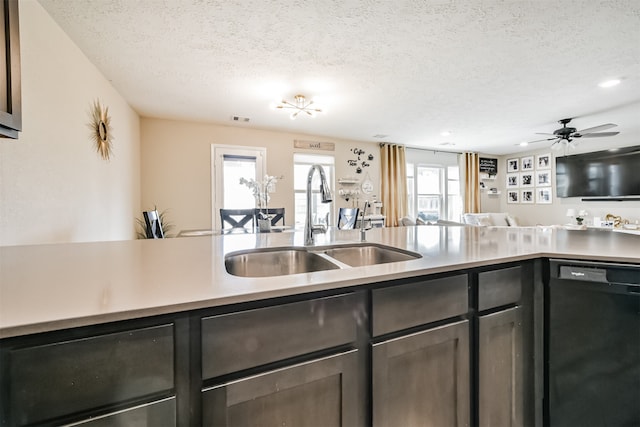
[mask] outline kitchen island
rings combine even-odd
[[[409,412],[410,402],[386,404],[413,375],[409,368],[424,361],[408,356],[428,348],[442,352],[433,365],[419,371],[435,373],[456,369],[431,392],[443,396],[418,416],[460,425],[483,424],[495,402],[484,402],[485,370],[497,368],[486,361],[496,359],[495,351],[509,352],[509,374],[492,387],[518,398],[502,411],[527,425],[541,424],[541,369],[535,355],[541,356],[544,267],[548,257],[640,264],[640,237],[603,231],[420,226],[368,230],[367,241],[420,253],[420,259],[362,267],[353,267],[276,277],[246,278],[228,275],[223,262],[227,253],[254,248],[302,246],[302,233],[253,234],[150,240],[11,247],[0,248],[0,321],[3,425],[86,423],[90,425],[234,425],[252,419],[281,420],[285,413],[293,421],[309,411],[308,402],[295,406],[295,397],[312,396],[324,425],[393,425],[390,417]],[[316,246],[358,242],[358,230],[334,230],[316,237]],[[87,371],[107,380],[100,386],[79,385]],[[51,388],[67,382],[66,394],[38,386],[51,372]],[[33,370],[35,364],[46,360],[41,369]],[[510,331],[493,337],[490,331]]]

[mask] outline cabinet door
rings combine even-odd
[[[176,426],[176,417],[175,398],[171,397],[163,400],[120,411],[119,412],[98,417],[94,417],[86,421],[75,423],[70,425],[85,427],[120,427],[124,426],[131,427],[146,427],[150,426],[157,427],[172,427]]]
[[[377,427],[384,426],[469,426],[470,414],[469,339],[469,321],[462,321],[379,343],[373,346],[372,364],[373,368],[373,425]]]
[[[348,427],[362,425],[362,405],[357,386],[357,350],[348,352],[284,368],[206,389],[202,394],[203,417],[202,426],[320,426],[324,427],[339,426]]]
[[[479,317],[479,426],[523,426],[523,391],[522,346],[522,312],[521,307],[515,307],[510,309]]]

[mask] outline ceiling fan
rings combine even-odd
[[[574,147],[573,139],[580,138],[606,137],[618,135],[620,132],[600,132],[617,126],[616,124],[610,123],[584,129],[579,131],[575,128],[566,126],[571,122],[572,118],[566,118],[558,121],[563,127],[555,130],[553,133],[535,133],[539,135],[549,135],[553,137],[527,142],[532,143],[547,141],[554,141],[551,146],[551,148],[559,148],[564,144],[570,147]]]

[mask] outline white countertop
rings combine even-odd
[[[272,246],[303,246],[303,232],[228,235],[149,240],[0,247],[0,338],[228,304],[376,282],[492,264],[542,257],[562,257],[593,260],[640,263],[640,236],[596,230],[576,231],[529,228],[505,228],[419,226],[375,229],[367,231],[367,241],[394,246],[421,253],[423,258],[411,261],[266,278],[242,278],[226,273],[223,260],[226,253],[249,248]],[[358,242],[359,230],[330,230],[327,235],[316,235],[316,245]]]

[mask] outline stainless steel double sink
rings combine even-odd
[[[357,244],[345,244],[320,247],[280,247],[255,249],[230,253],[225,256],[225,267],[228,273],[236,276],[247,277],[263,277],[278,276],[364,266],[413,260],[421,258],[420,254],[402,249],[384,245],[369,243],[361,243]]]

